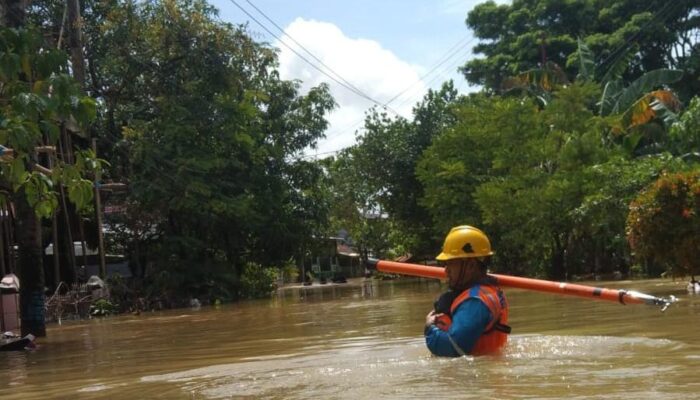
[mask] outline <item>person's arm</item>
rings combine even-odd
[[[452,315],[452,324],[448,331],[442,331],[434,325],[428,325],[425,329],[426,344],[429,350],[434,354],[438,356],[456,357],[461,355],[459,351],[455,348],[456,344],[465,354],[469,354],[477,341],[490,321],[491,317],[490,313],[487,307],[478,299],[470,298],[461,303]]]

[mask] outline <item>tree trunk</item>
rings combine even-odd
[[[25,191],[21,189],[14,197],[14,202],[16,209],[16,237],[19,256],[17,269],[19,273],[20,285],[20,313],[22,324],[22,336],[30,333],[38,337],[46,336],[45,324],[44,299],[44,276],[42,255],[40,222],[31,206],[27,203]],[[2,24],[16,29],[25,26],[25,11],[30,0],[7,0],[2,3]]]
[[[17,234],[16,238],[19,252],[18,268],[20,283],[20,308],[22,336],[30,333],[38,337],[46,336],[45,320],[44,275],[41,245],[41,231],[40,222],[31,206],[27,203],[25,194],[22,188],[15,197],[15,204],[17,212],[17,219],[16,226]]]
[[[82,25],[82,20],[80,12],[80,5],[79,0],[67,0],[67,17],[69,29],[69,44],[71,55],[71,60],[73,76],[80,86],[84,88],[85,80],[85,66],[83,54]]]
[[[552,252],[551,265],[551,278],[557,280],[562,280],[566,279],[565,256],[565,250],[561,239],[558,235],[554,235],[554,244]]]
[[[0,25],[15,28],[24,26],[25,14],[26,7],[28,6],[30,0],[5,0],[0,3]]]

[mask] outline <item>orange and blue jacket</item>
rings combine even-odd
[[[508,313],[508,304],[502,291],[489,281],[484,281],[471,287],[457,295],[446,293],[450,303],[449,309],[441,309],[436,303],[436,311],[445,314],[437,320],[435,325],[428,326],[425,331],[426,343],[432,353],[439,356],[481,355],[498,353],[505,346],[510,329],[507,325]]]

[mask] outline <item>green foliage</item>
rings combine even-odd
[[[648,72],[641,76],[633,82],[620,94],[618,99],[611,109],[611,113],[620,113],[633,106],[633,104],[647,93],[660,86],[674,83],[679,81],[683,75],[683,71],[664,69],[659,69]]]
[[[425,188],[423,203],[429,208],[434,219],[433,224],[445,233],[451,226],[467,223],[483,227],[490,236],[496,249],[497,265],[509,271],[518,271],[564,278],[566,273],[574,273],[584,269],[587,263],[594,264],[593,255],[605,252],[604,246],[584,248],[597,233],[601,243],[624,232],[624,222],[608,230],[590,228],[582,223],[595,223],[588,220],[593,212],[586,206],[608,181],[600,176],[593,177],[614,153],[603,145],[600,121],[590,109],[599,94],[596,85],[574,85],[554,93],[553,101],[541,111],[533,101],[508,98],[473,97],[457,108],[458,123],[438,137],[426,151],[418,166],[418,175]],[[642,183],[630,186],[625,193],[629,197],[651,177]],[[615,215],[625,215],[627,210],[618,208]],[[606,257],[624,257],[624,253],[612,255]],[[607,265],[613,264],[610,260],[604,260]],[[620,196],[619,192],[609,196]]]
[[[343,162],[353,164],[343,172],[353,183],[345,188],[352,190],[359,188],[360,197],[355,196],[354,204],[348,204],[350,210],[355,207],[359,213],[352,236],[362,242],[372,243],[371,247],[382,251],[409,247],[419,256],[432,255],[437,241],[430,226],[430,217],[428,211],[420,202],[424,185],[420,183],[415,172],[417,160],[438,133],[452,125],[454,121],[452,110],[457,100],[457,93],[452,82],[446,82],[439,91],[429,91],[413,109],[414,119],[410,122],[400,118],[392,119],[373,110],[366,118],[365,131],[358,139],[358,144]],[[402,234],[390,234],[395,230],[399,230]]]
[[[253,263],[247,263],[244,268],[241,278],[241,286],[239,292],[240,298],[257,298],[269,296],[273,292],[276,290],[276,283],[278,272],[278,270],[274,268],[263,268],[261,265]]]
[[[50,217],[55,209],[58,207],[58,202],[56,194],[53,190],[53,183],[50,178],[43,174],[37,173],[29,175],[29,179],[23,185],[25,195],[28,203],[33,206],[36,214],[41,217],[46,218]]]
[[[90,316],[105,316],[117,313],[119,309],[119,305],[116,305],[106,299],[98,299],[91,304],[89,310]]]
[[[453,226],[466,223],[477,225],[481,223],[479,210],[473,199],[474,190],[493,173],[505,167],[501,162],[501,158],[527,156],[529,152],[518,146],[502,146],[503,142],[512,143],[516,141],[523,143],[523,135],[535,134],[530,118],[537,108],[533,103],[516,100],[492,100],[485,97],[478,96],[465,101],[456,111],[458,123],[435,139],[433,143],[424,153],[418,164],[417,175],[424,187],[424,195],[421,201],[430,211],[436,231],[443,235]],[[497,159],[495,152],[501,153]]]
[[[235,298],[244,263],[252,260],[262,265],[276,265],[296,255],[310,237],[321,234],[327,226],[329,209],[324,172],[318,164],[299,157],[305,148],[314,146],[328,125],[324,117],[335,105],[325,84],[311,89],[302,96],[299,82],[280,80],[274,50],[254,41],[244,28],[220,22],[213,7],[201,0],[174,0],[162,2],[86,2],[84,15],[88,62],[92,69],[87,85],[106,107],[98,113],[97,131],[108,145],[101,152],[109,161],[109,177],[129,183],[128,214],[119,218],[114,228],[146,278],[174,296],[180,291],[195,296],[216,292],[219,298]],[[76,202],[87,201],[90,193],[78,184],[69,194]],[[56,18],[64,6],[46,1],[47,7],[35,9]]]
[[[684,71],[665,69],[658,69],[647,72],[629,84],[625,84],[620,75],[630,66],[626,63],[621,67],[616,63],[604,74],[602,80],[596,81],[594,54],[583,41],[579,38],[577,54],[580,71],[578,84],[590,86],[598,83],[602,85],[602,95],[598,103],[598,115],[606,117],[609,125],[603,140],[619,143],[631,155],[655,154],[659,152],[660,144],[666,141],[666,129],[676,120],[680,105],[675,93],[664,88],[678,81],[684,76]],[[538,100],[542,107],[546,107],[551,101],[553,93],[569,85],[566,75],[555,63],[548,62],[542,67],[530,70],[504,80],[502,86],[506,93],[511,93],[516,90]],[[595,109],[589,104],[588,109]]]
[[[592,0],[533,0],[497,5],[491,0],[478,5],[468,14],[466,22],[480,40],[473,50],[484,57],[469,60],[461,69],[469,83],[484,86],[490,93],[499,91],[505,79],[523,72],[544,67],[548,61],[565,67],[566,75],[602,79],[603,83],[619,77],[628,83],[649,71],[661,68],[687,69],[688,73],[677,87],[686,93],[693,93],[692,86],[697,93],[699,70],[693,67],[697,64],[697,38],[694,33],[700,25],[698,18],[688,18],[700,11],[700,5],[692,0],[684,0],[671,3],[663,0],[614,2],[603,2]],[[590,52],[597,55],[592,66]]]
[[[678,120],[671,128],[669,134],[669,148],[674,154],[690,161],[700,162],[700,97],[693,98],[688,107]]]
[[[642,189],[659,177],[663,171],[683,169],[683,164],[681,160],[666,155],[645,157],[637,159],[628,159],[614,154],[607,162],[590,166],[583,171],[586,192],[580,204],[571,211],[574,223],[572,247],[569,253],[572,259],[584,260],[579,268],[585,268],[587,262],[593,268],[593,272],[608,271],[630,263],[629,249],[625,235],[625,226],[630,203]],[[584,269],[578,272],[586,273],[591,272]]]
[[[577,55],[578,57],[578,72],[577,81],[584,82],[591,82],[595,80],[595,61],[593,52],[589,48],[580,38],[577,39],[578,47]]]
[[[665,174],[647,188],[632,202],[627,220],[627,237],[636,257],[641,260],[651,259],[668,268],[674,275],[694,275],[700,272],[700,261],[696,255],[700,245],[700,173],[696,171],[687,173]]]
[[[346,229],[362,255],[370,253],[376,257],[384,257],[391,246],[388,240],[390,226],[379,200],[377,186],[366,162],[367,158],[362,155],[360,150],[355,146],[340,152],[336,157],[323,160],[329,179],[331,207],[330,211],[331,229],[327,234],[334,235],[341,229]],[[307,246],[305,250],[309,251],[311,246]]]
[[[146,295],[166,302],[178,298],[230,299],[268,295],[277,273],[265,266],[280,265],[308,254],[314,239],[347,229],[363,254],[391,257],[408,253],[432,258],[449,227],[467,223],[486,229],[498,254],[495,266],[507,271],[564,278],[569,274],[608,271],[631,264],[624,231],[629,202],[663,171],[678,171],[697,158],[700,102],[695,101],[682,114],[668,85],[681,89],[681,97],[698,92],[697,19],[697,1],[605,2],[589,0],[516,1],[502,6],[489,1],[474,8],[466,21],[482,41],[473,51],[485,57],[469,61],[462,70],[470,82],[483,85],[486,93],[460,97],[451,82],[429,93],[414,107],[412,119],[394,118],[370,109],[357,145],[323,161],[309,161],[300,156],[305,149],[314,146],[327,127],[326,114],[336,106],[325,84],[301,93],[301,83],[280,80],[275,50],[253,40],[245,28],[220,22],[215,9],[203,0],[178,0],[131,2],[85,0],[82,5],[88,74],[85,88],[97,101],[83,96],[69,76],[65,52],[43,44],[42,37],[4,29],[0,41],[0,75],[3,99],[0,126],[0,143],[16,150],[18,156],[1,164],[3,177],[30,200],[40,215],[48,216],[56,206],[55,187],[65,184],[70,200],[80,207],[91,202],[93,177],[128,181],[127,213],[110,225],[146,284]],[[90,152],[78,153],[75,165],[57,165],[50,177],[34,172],[31,151],[44,137],[54,144],[61,132],[61,123],[72,118],[99,138],[104,162]],[[58,38],[65,3],[54,0],[33,1],[29,17],[44,29],[44,38]],[[493,96],[504,88],[508,96]]]
[[[83,150],[81,151],[76,151],[75,156],[76,160],[73,165],[65,165],[60,172],[61,176],[61,182],[65,183],[68,188],[68,196],[71,202],[75,204],[79,211],[87,208],[92,204],[94,193],[94,186],[93,181],[83,178],[83,175],[98,176],[105,167],[110,165],[104,160],[96,158],[93,150]]]
[[[294,283],[299,281],[299,269],[293,260],[290,259],[281,269],[280,272],[284,283]]]
[[[82,177],[100,170],[99,163],[86,168],[86,162],[94,162],[94,155],[81,156],[78,164],[70,165],[60,162],[54,165],[50,174],[35,170],[38,160],[34,147],[42,145],[55,145],[58,141],[61,126],[68,121],[74,121],[84,128],[96,117],[96,101],[83,95],[79,87],[67,74],[67,61],[64,53],[44,43],[40,33],[33,29],[16,29],[1,28],[0,33],[0,82],[2,89],[0,96],[0,145],[14,150],[14,159],[1,163],[1,180],[15,192],[23,192],[30,206],[34,208],[36,216],[49,218],[58,207],[57,191],[60,184],[67,187],[71,201],[80,209],[85,207],[92,198],[92,182]]]

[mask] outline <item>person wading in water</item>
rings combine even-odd
[[[488,237],[480,229],[465,225],[452,228],[445,240],[442,252],[435,258],[445,266],[449,286],[449,290],[438,298],[433,309],[426,317],[425,335],[427,348],[435,355],[453,357],[468,355],[482,355],[499,353],[506,343],[511,329],[507,324],[508,306],[505,296],[495,281],[487,275],[488,265],[493,254]]]

